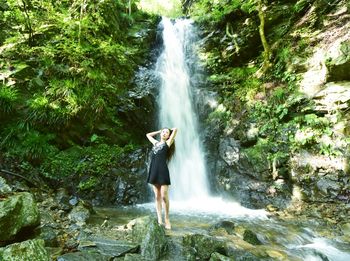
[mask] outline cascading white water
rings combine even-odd
[[[204,158],[198,133],[197,120],[193,109],[191,95],[191,88],[195,87],[190,85],[190,71],[186,61],[187,52],[191,49],[191,39],[193,39],[193,28],[190,20],[178,20],[174,23],[168,18],[162,18],[164,50],[157,61],[156,70],[161,79],[159,103],[159,119],[160,127],[178,128],[176,140],[176,152],[169,165],[171,177],[172,187],[170,191],[170,198],[174,200],[180,201],[192,199],[197,199],[209,196],[209,191]]]
[[[159,104],[159,127],[178,128],[178,132],[175,139],[176,149],[175,154],[169,164],[171,183],[170,195],[171,203],[171,210],[181,214],[198,213],[213,213],[232,216],[266,217],[265,210],[252,210],[244,208],[238,203],[232,201],[228,202],[218,197],[212,197],[209,192],[209,186],[207,177],[205,160],[199,133],[197,117],[194,111],[192,97],[197,84],[198,74],[199,69],[196,65],[194,54],[195,42],[196,39],[194,27],[191,20],[185,19],[177,19],[173,22],[169,19],[164,17],[161,22],[163,43],[163,50],[157,61],[154,73],[158,76],[160,80],[158,106]],[[144,204],[143,208],[151,205]]]

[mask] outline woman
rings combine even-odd
[[[174,140],[177,132],[177,128],[167,129],[169,128],[164,128],[160,130],[146,134],[146,136],[153,145],[152,152],[152,156],[147,182],[153,185],[153,190],[155,195],[156,203],[156,209],[157,213],[158,223],[162,225],[162,204],[165,211],[165,229],[171,229],[171,226],[169,218],[169,208],[168,187],[170,184],[170,178],[167,163],[170,159],[173,154],[175,145]],[[160,134],[161,141],[156,140],[153,136]]]

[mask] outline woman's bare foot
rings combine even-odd
[[[171,230],[169,229],[171,229],[171,225],[169,220],[165,220],[165,229]]]

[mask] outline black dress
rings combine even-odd
[[[148,175],[147,182],[156,185],[171,185],[170,181],[169,170],[166,161],[167,152],[169,148],[166,142],[162,143],[158,142],[153,146],[152,150],[152,154],[150,166]]]

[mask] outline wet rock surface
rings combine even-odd
[[[140,217],[135,219],[127,218],[122,214],[113,214],[113,209],[108,212],[102,212],[96,207],[93,212],[85,207],[82,213],[90,213],[88,219],[73,219],[69,217],[72,211],[86,205],[80,198],[68,195],[68,199],[74,198],[74,204],[69,207],[62,205],[62,197],[53,192],[46,194],[36,194],[41,219],[40,226],[36,228],[32,235],[35,239],[7,245],[0,249],[0,257],[14,255],[14,249],[18,248],[18,244],[22,244],[23,253],[30,253],[34,248],[38,255],[38,260],[74,260],[214,260],[301,260],[290,254],[283,242],[293,241],[299,237],[299,232],[305,239],[305,244],[315,236],[308,235],[303,232],[302,227],[313,227],[317,224],[317,236],[344,243],[338,245],[339,249],[344,251],[350,243],[349,233],[350,227],[347,217],[350,213],[350,208],[348,204],[339,205],[335,204],[311,205],[300,201],[283,210],[279,210],[273,207],[269,208],[271,218],[264,220],[220,219],[214,223],[209,219],[204,218],[200,231],[189,227],[184,224],[180,227],[175,221],[172,231],[166,231],[163,227],[158,225],[154,214]],[[311,255],[326,258],[324,254],[313,249],[301,251],[299,256]],[[297,233],[298,227],[302,229]]]

